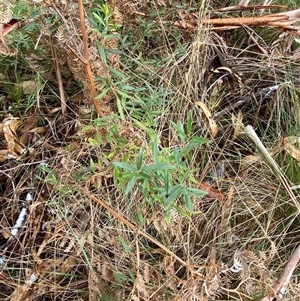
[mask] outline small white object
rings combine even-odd
[[[16,222],[12,230],[11,231],[11,235],[9,239],[10,240],[17,235],[19,228],[22,226],[26,216],[27,210],[27,208],[22,208],[22,209]]]
[[[26,196],[26,202],[31,202],[33,199],[32,195],[29,191]]]
[[[5,256],[1,256],[0,259],[0,266],[4,266],[6,262],[6,257]]]
[[[29,278],[26,282],[27,285],[31,285],[37,281],[39,277],[40,276],[36,273],[32,273],[34,274],[31,274]]]

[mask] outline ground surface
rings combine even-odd
[[[221,1],[127,1],[93,1],[84,3],[84,9],[75,1],[62,1],[28,1],[2,2],[0,17],[2,34],[0,52],[1,69],[0,74],[0,300],[218,300],[268,300],[274,300],[274,285],[299,243],[299,192],[300,176],[299,125],[300,121],[299,86],[299,38],[295,24],[281,23],[286,20],[264,19],[263,26],[233,24],[233,19],[288,11],[294,7],[267,9],[263,11],[233,7],[224,11],[230,5]],[[284,286],[286,300],[299,300],[300,290],[297,268]],[[231,18],[220,31],[220,25],[207,20]],[[85,19],[85,27],[80,20],[80,11]]]

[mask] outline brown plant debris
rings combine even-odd
[[[38,5],[42,13],[32,21],[40,30],[30,32],[33,43],[32,51],[13,57],[0,50],[0,58],[4,67],[0,79],[0,300],[24,301],[119,300],[149,301],[272,300],[283,298],[294,300],[300,295],[300,288],[295,271],[299,261],[299,102],[300,96],[298,20],[298,12],[266,3],[259,6],[243,0],[236,6],[211,9],[221,2],[164,0],[142,1],[107,1],[112,29],[105,38],[92,28],[86,14],[100,3],[93,1],[48,0],[40,2],[27,0],[31,4]],[[3,1],[0,11],[2,39],[9,48],[16,48],[13,37],[21,28],[10,29],[14,2]],[[170,177],[164,170],[145,172],[131,167],[140,163],[150,167],[154,160],[154,168],[165,162],[175,167]],[[175,198],[168,221],[166,214],[171,187],[179,187],[184,193]],[[113,103],[119,92],[130,96],[115,108]],[[112,162],[121,162],[132,168],[127,172],[116,169]],[[95,107],[95,95],[104,95],[104,99],[97,99],[99,116],[95,117],[91,104]],[[186,192],[199,190],[202,195],[188,198]],[[267,9],[286,11],[278,14],[265,14]],[[143,163],[136,160],[143,149]],[[111,70],[126,77],[111,76]],[[217,18],[219,12],[227,15],[225,19]],[[153,183],[151,177],[165,176]],[[133,181],[130,177],[136,172],[139,177]],[[193,211],[185,206],[189,202],[193,205]],[[108,56],[100,55],[102,47]],[[197,139],[201,142],[190,148]]]
[[[0,134],[4,135],[5,143],[6,144],[2,144],[2,149],[0,149],[0,162],[4,162],[9,159],[16,159],[20,158],[20,156],[25,150],[22,144],[17,136],[16,132],[22,121],[19,118],[9,117],[5,119],[4,119],[2,123],[0,125]]]

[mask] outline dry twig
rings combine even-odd
[[[62,114],[65,122],[66,120],[66,116],[67,110],[66,103],[65,92],[63,86],[62,78],[58,62],[57,52],[55,47],[53,45],[52,37],[50,37],[51,53],[52,53],[53,63],[56,75],[60,97],[61,106]]]
[[[86,69],[89,80],[91,96],[92,97],[94,106],[99,116],[103,117],[104,115],[101,108],[99,103],[95,96],[97,96],[95,84],[93,76],[91,69],[89,57],[88,44],[86,31],[85,24],[84,9],[82,0],[78,0],[80,18],[82,35],[82,38],[84,46],[84,54],[86,62]]]
[[[225,30],[223,29],[228,29],[233,27],[248,26],[256,27],[257,26],[263,26],[276,27],[289,30],[298,31],[300,30],[300,27],[293,25],[295,22],[299,21],[300,17],[300,9],[289,11],[288,12],[272,14],[256,17],[249,17],[227,18],[222,19],[218,18],[210,19],[206,19],[202,22],[206,25],[212,25],[214,30],[220,29]]]

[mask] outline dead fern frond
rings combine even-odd
[[[136,278],[135,284],[136,288],[139,293],[140,294],[145,298],[149,298],[149,294],[147,290],[146,284],[141,274],[138,274]]]
[[[233,265],[230,269],[231,272],[241,274],[241,278],[244,279],[245,279],[248,277],[249,273],[247,261],[245,257],[243,257],[241,253],[237,251],[236,251],[234,255],[234,261]]]
[[[58,29],[56,31],[54,35],[58,41],[59,42],[61,43],[61,41],[62,43],[65,37],[66,31],[67,30],[64,24],[63,24],[61,25],[60,25]]]
[[[2,26],[10,22],[13,16],[13,1],[11,1],[3,0],[0,4],[0,23]],[[0,34],[2,31],[1,29]]]

